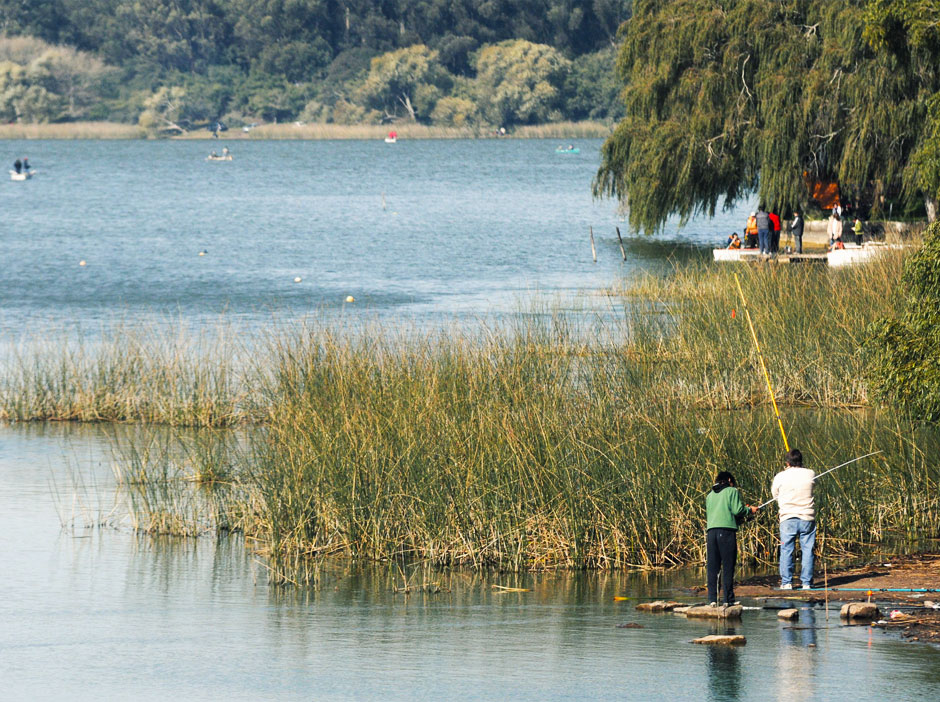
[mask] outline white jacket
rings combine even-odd
[[[799,467],[788,467],[776,475],[773,480],[771,490],[772,496],[778,501],[780,521],[795,518],[808,521],[814,520],[815,514],[813,492],[815,473],[810,469]]]

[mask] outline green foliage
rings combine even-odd
[[[7,112],[14,119],[74,120],[98,116],[137,122],[139,101],[165,87],[182,87],[188,95],[179,116],[179,127],[193,126],[217,119],[286,120],[315,114],[330,120],[338,102],[340,119],[389,119],[403,116],[429,122],[438,102],[445,98],[472,99],[465,85],[455,88],[454,77],[474,81],[476,56],[481,48],[509,40],[546,41],[561,55],[576,58],[610,48],[620,22],[630,14],[630,0],[405,0],[376,3],[363,0],[161,0],[0,0],[0,35],[29,34],[15,41],[36,42],[61,53],[63,60],[54,63],[58,74],[71,65],[82,73],[68,81],[29,78],[7,98]],[[608,82],[591,66],[578,74],[593,85],[580,87],[570,81],[563,87],[579,92],[570,107],[575,113],[604,119],[611,108]],[[525,116],[511,117],[507,123],[566,117],[567,102],[539,94],[545,83],[537,79],[513,99]],[[439,113],[446,124],[479,119],[479,108],[471,112],[450,101]],[[410,66],[419,72],[409,77],[407,59],[421,53],[424,46],[425,58]],[[19,61],[0,52],[0,57],[26,67],[36,56]],[[371,74],[370,59],[386,56]],[[86,65],[89,57],[99,62],[95,70]],[[33,98],[25,111],[27,91]],[[390,65],[403,60],[399,71]]]
[[[644,0],[634,5],[634,16],[625,26],[619,63],[627,115],[604,146],[602,163],[595,181],[595,193],[613,195],[628,205],[633,229],[657,230],[672,213],[685,219],[700,211],[713,215],[720,201],[727,206],[755,190],[768,207],[785,212],[801,206],[808,199],[803,175],[822,181],[839,181],[843,196],[878,215],[884,198],[914,195],[909,164],[925,126],[926,100],[940,88],[936,61],[925,51],[900,53],[868,43],[866,33],[867,0],[817,3],[806,0],[734,0],[717,5],[709,0]]]
[[[387,116],[394,116],[402,110],[414,121],[429,117],[438,99],[452,85],[452,78],[437,60],[438,54],[423,45],[416,45],[378,56],[372,59],[369,72],[360,92],[366,106],[384,111]]]
[[[624,110],[620,94],[622,86],[617,78],[616,65],[616,51],[611,47],[598,52],[578,57],[572,61],[571,68],[565,80],[563,89],[565,117],[569,119],[580,120],[586,119],[595,120],[622,119]]]
[[[558,111],[560,94],[559,90],[571,63],[552,47],[523,40],[510,40],[481,49],[476,59],[478,99],[482,113],[492,125],[502,125],[527,124],[558,120],[562,117]]]
[[[909,414],[914,418],[936,422],[940,420],[940,223],[935,223],[927,229],[922,248],[907,261],[902,281],[904,308],[898,316],[880,319],[869,327],[870,338],[866,345],[872,385],[878,397],[891,407]]]

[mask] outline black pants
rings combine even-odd
[[[734,604],[734,595],[733,586],[736,557],[736,530],[728,528],[712,528],[707,531],[706,552],[708,602],[719,602],[717,595],[718,576],[720,571],[725,604]]]

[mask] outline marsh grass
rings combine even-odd
[[[109,122],[71,122],[65,123],[26,124],[22,123],[0,125],[0,139],[60,139],[64,140],[81,139],[139,139],[147,137],[147,131],[136,125],[124,124]]]
[[[87,340],[53,332],[38,338],[24,340],[8,352],[0,382],[0,419],[11,421],[53,420],[58,421],[129,421],[158,423],[176,426],[224,426],[248,420],[254,415],[255,409],[244,385],[246,379],[240,369],[239,354],[243,351],[227,327],[220,325],[215,334],[175,333],[155,328],[130,329],[120,326],[99,340]]]
[[[848,554],[879,541],[910,541],[935,531],[940,512],[937,431],[859,408],[868,404],[859,349],[870,320],[893,312],[902,260],[888,256],[874,265],[842,272],[796,266],[726,267],[689,263],[662,277],[644,277],[613,293],[623,313],[598,319],[595,336],[585,339],[567,315],[520,315],[511,326],[404,335],[371,328],[352,334],[314,323],[276,330],[245,364],[228,342],[206,348],[129,337],[77,352],[22,355],[2,384],[2,406],[9,416],[136,420],[220,427],[242,420],[258,423],[239,443],[211,429],[178,446],[142,433],[124,456],[120,482],[132,497],[139,531],[184,534],[239,528],[270,565],[272,580],[302,581],[309,563],[326,556],[512,571],[555,568],[653,568],[702,561],[705,495],[717,470],[731,469],[751,502],[764,501],[784,451],[738,301],[732,271],[739,271],[790,439],[818,470],[880,448],[884,455],[843,468],[818,486],[827,552]],[[746,560],[773,562],[776,522],[767,516],[743,529],[739,545]]]
[[[784,449],[769,410],[725,411],[692,408],[650,395],[642,408],[635,389],[623,387],[624,375],[608,368],[619,358],[563,353],[565,330],[549,322],[543,330],[530,325],[513,336],[470,340],[456,336],[423,345],[364,344],[307,334],[281,344],[268,394],[279,398],[244,467],[243,478],[258,494],[256,537],[273,562],[296,563],[298,559],[337,554],[382,561],[417,560],[435,565],[514,570],[553,568],[651,568],[702,561],[704,498],[717,470],[732,469],[753,504],[764,500]],[[819,470],[872,450],[883,449],[886,456],[847,467],[819,487],[831,552],[850,553],[876,542],[924,533],[940,513],[935,432],[870,413],[792,410],[785,416],[791,439]],[[745,559],[772,562],[776,522],[766,517],[742,531],[741,546]]]
[[[627,341],[620,350],[625,365],[636,379],[629,384],[642,394],[651,393],[663,401],[683,406],[723,409],[764,404],[770,400],[733,277],[739,275],[778,403],[838,408],[870,405],[861,348],[872,320],[897,313],[897,300],[894,295],[903,268],[904,252],[891,252],[869,265],[840,270],[810,265],[742,265],[684,264],[665,277],[646,275],[614,292],[623,299]]]
[[[222,135],[223,140],[263,139],[276,140],[381,140],[393,129],[402,140],[417,139],[465,139],[494,138],[494,129],[485,127],[459,128],[407,123],[392,125],[348,125],[328,123],[275,123],[259,125],[246,132],[234,126]],[[137,125],[108,122],[68,122],[70,123],[0,124],[0,139],[137,139],[158,138],[156,134]],[[539,125],[523,126],[499,138],[547,139],[606,138],[611,133],[611,126],[598,122],[585,121],[581,122],[562,122]],[[183,134],[169,137],[176,140],[194,140],[213,139],[213,133],[205,129],[194,129]]]

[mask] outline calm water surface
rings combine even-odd
[[[233,162],[207,162],[204,156],[221,142],[75,141],[0,141],[0,155],[28,155],[38,175],[29,182],[0,181],[0,253],[0,331],[12,334],[53,323],[94,327],[104,321],[170,317],[200,323],[224,317],[255,325],[317,313],[347,318],[363,315],[399,322],[466,318],[520,311],[538,297],[565,302],[577,292],[599,290],[639,270],[660,268],[667,258],[712,245],[744,222],[745,206],[712,220],[696,220],[680,231],[673,222],[660,237],[626,239],[627,261],[623,263],[614,227],[628,233],[611,201],[593,201],[589,187],[599,161],[600,140],[579,140],[580,155],[557,155],[554,142],[537,140],[384,142],[378,141],[232,142]],[[588,227],[594,227],[598,262],[592,261]]]
[[[717,629],[673,615],[639,615],[630,603],[614,603],[614,595],[685,597],[683,587],[702,579],[696,572],[662,577],[600,574],[504,576],[462,573],[428,576],[447,590],[438,594],[406,596],[392,591],[404,583],[398,569],[325,566],[316,589],[285,589],[268,587],[263,568],[237,539],[154,540],[135,536],[128,528],[88,528],[97,521],[122,522],[113,510],[115,489],[110,467],[116,440],[133,427],[22,425],[0,428],[0,531],[3,535],[3,572],[0,576],[0,665],[5,699],[91,699],[524,700],[839,700],[931,700],[940,698],[940,648],[903,643],[866,627],[842,627],[836,613],[826,622],[824,610],[803,609],[799,625],[818,629],[791,630],[770,611],[749,611],[734,630],[747,636],[747,646],[732,650],[693,646],[689,640]],[[530,587],[533,592],[496,594],[492,584]],[[627,622],[641,623],[644,629],[617,629]],[[406,570],[417,585],[426,575]]]
[[[700,574],[479,576],[465,573],[433,576],[447,590],[435,595],[397,595],[403,575],[396,569],[325,566],[316,588],[285,590],[268,586],[264,568],[237,539],[154,540],[135,536],[116,501],[111,452],[127,426],[0,426],[0,676],[3,699],[571,700],[924,700],[940,698],[940,649],[902,644],[864,627],[845,628],[819,610],[804,610],[801,624],[820,629],[789,630],[770,612],[749,612],[737,629],[749,638],[746,648],[720,651],[687,643],[713,628],[675,616],[643,617],[613,596],[677,595]],[[580,155],[556,156],[552,141],[324,142],[234,142],[232,163],[206,163],[209,142],[0,142],[0,154],[28,156],[40,174],[29,183],[0,182],[0,334],[5,342],[54,325],[93,333],[114,323],[165,320],[199,326],[223,318],[253,329],[314,314],[344,323],[367,315],[394,326],[514,314],[544,300],[571,308],[585,304],[578,291],[595,292],[643,270],[661,270],[671,257],[699,255],[743,221],[745,208],[651,238],[626,238],[627,262],[622,262],[614,228],[619,222],[612,202],[593,202],[588,188],[598,162],[599,141],[579,141]],[[530,587],[533,592],[496,594],[492,584]],[[594,227],[599,262],[592,262],[587,228]],[[625,622],[640,622],[644,629],[617,629]]]

